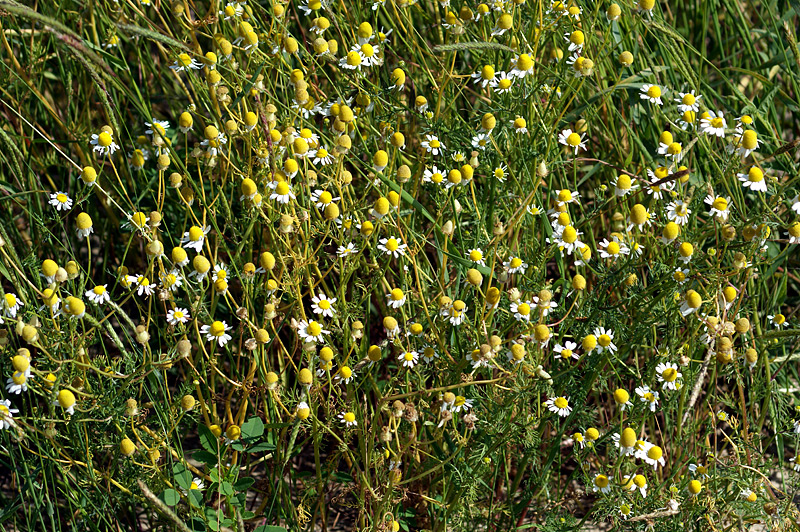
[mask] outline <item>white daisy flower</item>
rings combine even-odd
[[[659,392],[652,390],[647,386],[641,386],[636,388],[635,389],[635,393],[639,396],[640,400],[646,404],[652,412],[655,412],[658,405],[659,397]]]
[[[11,429],[15,424],[13,420],[13,414],[16,414],[20,411],[17,409],[11,408],[11,404],[10,400],[4,399],[6,400],[0,400],[0,430]]]
[[[324,342],[324,335],[330,335],[331,331],[324,329],[321,323],[314,320],[308,321],[304,320],[299,322],[298,329],[298,335],[306,342],[311,342],[320,343]]]
[[[217,341],[220,347],[224,347],[226,343],[232,339],[231,335],[226,333],[233,328],[222,321],[215,321],[209,325],[203,325],[201,328],[201,334],[205,335],[208,341],[212,342]]]
[[[175,309],[170,309],[167,314],[167,320],[169,324],[174,326],[179,323],[183,324],[187,323],[190,319],[190,314],[188,310],[180,307],[176,307]]]
[[[421,146],[426,149],[427,152],[435,156],[440,154],[446,148],[443,144],[435,135],[427,134],[425,136],[425,140],[421,141]]]
[[[96,285],[93,289],[86,290],[85,297],[93,303],[97,305],[102,305],[106,303],[110,302],[110,295],[107,289],[107,284],[102,285]]]
[[[577,343],[570,341],[565,341],[564,345],[558,344],[553,347],[553,351],[558,355],[558,357],[565,361],[569,361],[571,359],[577,360],[579,357],[575,351],[577,347]]]
[[[58,211],[68,211],[73,206],[73,201],[66,193],[59,191],[59,192],[50,194],[49,204],[54,207]]]
[[[714,135],[720,138],[724,138],[727,124],[722,111],[718,110],[717,112],[709,111],[707,117],[701,118],[700,123],[700,132],[704,134]]]
[[[572,408],[569,404],[569,399],[566,397],[561,396],[557,397],[550,398],[544,403],[550,411],[557,414],[561,417],[567,417],[572,412]]]
[[[397,258],[406,254],[407,244],[403,243],[395,237],[381,238],[379,241],[378,249],[386,254]]]
[[[328,317],[333,318],[336,311],[333,307],[333,304],[337,302],[337,298],[329,298],[326,294],[319,292],[320,293],[312,298],[312,311],[316,314]]]
[[[678,370],[678,366],[674,363],[669,362],[667,363],[661,363],[657,365],[655,370],[659,380],[662,384],[662,389],[676,390],[679,388],[682,375]]]
[[[400,361],[401,365],[410,369],[414,367],[418,363],[419,359],[419,354],[415,351],[405,351],[399,355],[397,359]]]
[[[192,249],[198,253],[202,252],[202,249],[204,245],[206,236],[210,230],[210,226],[199,227],[197,226],[191,226],[189,231],[185,232],[181,240],[182,247]]]

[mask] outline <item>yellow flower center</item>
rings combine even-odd
[[[685,94],[682,99],[682,103],[686,105],[693,105],[696,101],[696,99],[694,95],[690,94]]]
[[[720,211],[724,211],[727,210],[728,204],[728,200],[722,197],[718,197],[713,201],[712,206],[713,208]]]
[[[317,336],[321,333],[322,329],[321,325],[317,322],[315,321],[311,321],[308,325],[306,330],[309,335],[313,336]]]
[[[663,452],[661,448],[658,446],[654,446],[649,449],[647,454],[650,459],[653,460],[658,460],[663,457]]]
[[[745,149],[750,150],[754,150],[757,146],[757,140],[758,140],[756,131],[748,130],[744,132],[742,139],[742,145]]]
[[[785,317],[784,315],[779,313],[775,315],[773,319],[776,324],[780,325],[784,323],[785,321]]]
[[[318,303],[318,307],[324,310],[327,310],[331,308],[330,300],[324,299]]]
[[[355,421],[355,417],[354,413],[350,412],[347,412],[343,417],[344,421],[348,423],[351,423]]]
[[[469,255],[471,260],[475,262],[477,262],[483,259],[483,255],[481,251],[477,250],[472,250]]]
[[[105,293],[106,292],[106,288],[104,286],[100,285],[93,287],[93,293],[97,295],[101,295]]]
[[[203,238],[204,234],[203,230],[199,227],[195,226],[192,226],[189,231],[189,236],[191,240],[191,241],[196,242]]]
[[[577,146],[581,143],[580,135],[574,132],[569,135],[568,136],[566,140],[568,145],[573,146]]]
[[[653,85],[647,91],[647,95],[651,98],[658,98],[661,96],[662,92],[659,86]]]
[[[399,247],[399,242],[394,237],[388,239],[386,245],[386,249],[390,251],[394,251],[398,249]]]
[[[607,248],[607,252],[610,254],[615,255],[619,254],[620,250],[620,246],[617,242],[613,241],[608,244]]]
[[[225,325],[220,321],[214,321],[211,325],[209,329],[210,334],[217,337],[222,336],[225,332]]]
[[[404,355],[404,360],[409,362],[413,360],[414,356],[413,357],[413,353],[409,352],[405,352]]]
[[[597,475],[595,478],[594,482],[596,486],[602,489],[607,487],[609,483],[609,480],[607,476],[603,475]]]
[[[517,310],[518,313],[524,316],[526,316],[530,314],[530,307],[531,306],[526,303],[522,303],[518,305]]]
[[[574,243],[577,239],[577,232],[575,228],[568,224],[563,231],[562,238],[565,243]]]
[[[433,148],[437,148],[441,147],[441,143],[438,139],[434,139],[430,141],[429,145]]]
[[[598,343],[603,347],[608,347],[611,343],[612,339],[611,338],[608,334],[601,334],[597,339]]]
[[[521,266],[522,262],[521,258],[516,257],[511,259],[510,264],[511,268],[517,268]]]
[[[721,128],[723,125],[723,119],[720,117],[715,117],[710,120],[710,125],[715,128]]]
[[[98,139],[98,144],[102,147],[107,147],[111,145],[113,141],[112,136],[107,132],[104,131],[99,134]]]
[[[287,182],[283,181],[282,181],[277,184],[275,191],[280,196],[285,196],[289,191],[289,186]]]
[[[673,368],[668,368],[662,371],[662,377],[665,381],[670,382],[674,382],[677,378],[677,371]]]
[[[748,172],[748,180],[751,182],[759,182],[763,181],[764,177],[763,173],[760,169],[756,167],[752,167]]]
[[[568,403],[567,399],[563,397],[559,397],[554,401],[554,405],[559,409],[563,409],[568,407]]]
[[[353,66],[358,66],[361,64],[362,60],[361,56],[358,52],[354,51],[348,52],[346,61],[348,65]]]

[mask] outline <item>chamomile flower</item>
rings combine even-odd
[[[610,482],[606,475],[599,474],[594,477],[593,482],[593,492],[600,492],[604,494],[610,493],[611,489]]]
[[[503,164],[499,164],[494,170],[492,174],[500,183],[505,182],[507,175],[507,167]]]
[[[683,284],[687,281],[689,273],[689,269],[682,269],[679,267],[674,271],[671,278],[679,284]]]
[[[619,197],[623,197],[637,190],[639,187],[635,179],[628,175],[624,174],[620,174],[613,180],[613,185],[615,189],[615,196]]]
[[[622,518],[626,520],[630,517],[633,512],[632,508],[631,507],[628,503],[624,503],[619,506],[619,511]]]
[[[598,251],[602,259],[603,258],[607,258],[614,260],[624,255],[628,255],[630,251],[627,245],[614,236],[610,241],[604,238],[598,246]]]
[[[775,313],[777,314],[767,316],[768,320],[770,321],[773,326],[779,329],[784,328],[789,326],[789,324],[786,320],[785,316],[780,313]]]
[[[331,164],[334,162],[334,158],[328,150],[323,147],[320,147],[317,149],[309,152],[308,157],[312,160],[312,164],[319,166],[326,166]]]
[[[716,136],[720,138],[724,138],[727,124],[722,111],[718,110],[719,111],[709,111],[708,116],[704,116],[700,121],[700,133]]]
[[[672,221],[682,226],[687,224],[689,220],[689,216],[692,212],[687,203],[681,200],[675,200],[677,201],[670,202],[667,207],[667,218]]]
[[[148,129],[144,132],[152,137],[159,137],[163,138],[166,137],[166,133],[170,126],[170,122],[163,120],[154,120],[151,122],[144,122]]]
[[[531,317],[531,301],[518,301],[516,302],[512,302],[510,306],[510,311],[518,321],[530,321]]]
[[[0,401],[0,430],[4,430],[12,428],[15,424],[13,420],[13,414],[16,414],[20,411],[17,409],[11,408],[11,404],[10,400],[5,399]]]
[[[274,188],[271,183],[270,186],[274,191],[270,194],[269,200],[274,200],[281,204],[287,204],[296,197],[292,190],[291,185],[286,181],[279,181],[274,184]]]
[[[484,255],[483,251],[479,248],[474,248],[467,251],[466,255],[469,260],[478,265],[485,266],[485,262]]]
[[[349,366],[343,365],[339,369],[334,377],[335,382],[349,384],[355,377],[355,373]]]
[[[626,476],[624,480],[624,487],[630,491],[634,491],[638,490],[643,498],[646,498],[648,485],[645,475],[637,474],[632,476]]]
[[[27,382],[30,377],[28,372],[15,371],[7,380],[6,391],[10,394],[16,394],[18,395],[28,390]]]
[[[101,155],[110,155],[119,149],[119,145],[114,142],[112,134],[108,131],[103,130],[98,134],[92,134],[90,143],[94,146],[93,150]]]
[[[695,463],[689,464],[689,470],[692,474],[693,478],[706,479],[710,478],[708,467],[706,466]]]
[[[326,294],[319,292],[320,293],[312,298],[312,311],[316,314],[328,317],[333,318],[336,311],[333,306],[336,302],[338,298],[329,298]]]
[[[426,149],[427,152],[432,154],[432,155],[436,156],[443,152],[445,148],[444,144],[434,135],[428,134],[424,137],[426,138],[421,142],[421,146]]]
[[[354,413],[349,411],[347,412],[343,412],[338,415],[338,419],[348,428],[357,426],[357,421]]]
[[[461,300],[456,300],[447,310],[447,317],[450,322],[452,326],[458,326],[462,324],[465,320],[467,316],[467,312],[468,308],[465,303]]]
[[[616,447],[620,448],[620,456],[633,456],[637,451],[638,440],[634,429],[627,427],[621,433],[614,433],[612,437]]]
[[[161,286],[171,292],[176,292],[183,284],[183,277],[178,270],[175,269],[171,271],[166,273],[160,274]]]
[[[4,298],[3,305],[3,314],[7,317],[16,318],[17,314],[19,310],[24,304],[21,299],[12,293],[6,293]]]
[[[181,71],[192,69],[193,70],[198,70],[203,67],[202,63],[193,58],[187,53],[181,53],[175,61],[170,67],[170,69],[180,72]]]
[[[311,202],[319,209],[325,210],[326,207],[332,203],[341,199],[339,196],[334,197],[330,192],[318,188],[313,192],[311,194]]]
[[[761,142],[757,134],[754,130],[746,130],[735,138],[733,144],[729,147],[729,151],[735,150],[739,155],[746,158],[753,152],[757,150],[761,144]]]
[[[308,321],[304,320],[298,323],[298,334],[305,342],[324,343],[324,335],[330,335],[331,331],[324,329],[321,323],[314,320]]]
[[[477,149],[484,150],[491,145],[491,140],[490,133],[486,132],[480,132],[473,137],[471,143],[472,147]]]
[[[225,321],[215,321],[208,325],[203,325],[201,328],[201,334],[205,335],[207,340],[212,343],[216,341],[220,347],[224,347],[233,337],[228,333],[232,328],[231,326],[227,325]]]
[[[73,200],[65,193],[60,191],[56,193],[50,194],[49,204],[54,207],[58,211],[68,211],[73,206]]]
[[[379,239],[378,249],[386,254],[397,258],[405,255],[407,247],[407,244],[402,243],[401,241],[394,237],[390,237],[386,238]]]
[[[415,351],[404,351],[397,358],[400,362],[402,366],[411,369],[419,362],[419,354]]]
[[[406,300],[406,295],[402,289],[398,288],[394,288],[386,295],[387,301],[387,305],[392,308],[396,309],[401,307],[405,304]]]
[[[219,11],[218,14],[223,17],[223,20],[227,20],[236,19],[242,16],[244,10],[241,4],[237,1],[238,2],[229,2],[225,5],[224,9]]]
[[[563,129],[557,138],[560,144],[567,146],[570,150],[574,150],[574,154],[577,155],[579,150],[586,150],[586,144],[585,133],[580,133],[574,132],[570,129]]]
[[[635,392],[639,397],[642,402],[652,411],[650,412],[655,412],[658,405],[659,397],[659,392],[652,390],[647,386],[641,386],[636,388],[635,387]]]
[[[505,72],[500,72],[490,84],[496,93],[500,94],[507,93],[511,91],[513,87],[513,82],[515,78],[511,76]]]
[[[655,370],[659,380],[662,384],[662,388],[666,390],[677,390],[680,384],[680,379],[682,378],[682,374],[678,370],[678,366],[674,363],[669,362],[665,363],[661,363],[657,365]]]
[[[438,168],[435,164],[431,169],[426,168],[423,174],[423,182],[429,182],[437,185],[441,185],[445,178],[442,170],[438,169]]]
[[[730,203],[730,198],[723,196],[707,195],[703,202],[710,206],[709,213],[719,222],[724,223],[728,220],[730,213],[729,207]]]
[[[188,310],[180,307],[173,308],[175,309],[170,309],[167,313],[167,320],[169,324],[174,326],[179,323],[183,324],[187,323],[190,319],[190,314]]]
[[[598,327],[594,329],[593,333],[597,340],[597,349],[600,354],[605,351],[616,352],[618,347],[614,343],[614,331],[603,327]]]
[[[654,470],[660,465],[663,467],[665,466],[665,461],[663,449],[659,446],[648,443],[643,451],[640,455],[640,459],[644,460],[649,465],[653,466]]]
[[[561,417],[567,417],[572,412],[572,408],[569,404],[569,398],[562,396],[550,398],[543,403],[550,411],[557,414]]]
[[[529,265],[519,257],[515,256],[511,256],[508,260],[503,263],[503,265],[507,272],[511,274],[517,273],[524,274]]]
[[[347,256],[354,255],[358,253],[358,249],[352,241],[347,244],[342,246],[337,247],[337,256],[340,258],[346,258]]]
[[[757,191],[765,193],[767,192],[767,183],[764,177],[763,171],[759,167],[753,166],[749,169],[747,174],[741,173],[736,175],[744,188],[748,188],[752,191],[756,192]]]
[[[484,65],[481,70],[470,75],[472,76],[474,84],[480,84],[482,88],[484,88],[495,80],[496,73],[493,65]]]
[[[137,294],[141,297],[147,297],[152,295],[156,287],[156,284],[150,282],[149,278],[143,275],[136,276],[128,275],[127,278],[127,282],[131,285],[136,285],[136,290]]]
[[[568,361],[572,359],[576,360],[580,359],[577,353],[576,354],[577,343],[570,341],[565,341],[564,345],[558,344],[553,347],[553,351],[564,361]]]
[[[210,226],[198,227],[200,226],[192,226],[189,230],[185,232],[181,240],[181,244],[183,248],[192,249],[198,253],[201,252],[204,245],[206,236],[210,230]]]
[[[685,113],[687,111],[698,112],[699,108],[699,102],[703,95],[695,95],[695,91],[693,89],[686,93],[679,92],[677,97],[673,100],[678,104],[678,109],[681,113]]]
[[[643,84],[640,90],[640,99],[646,100],[653,104],[659,105],[660,106],[664,104],[661,98],[667,91],[661,87],[657,85],[651,84]]]
[[[102,305],[106,303],[110,302],[110,295],[107,289],[107,284],[102,285],[97,285],[93,288],[85,291],[85,296],[88,300],[97,305]]]
[[[532,76],[534,73],[534,64],[533,60],[529,54],[523,53],[513,58],[511,63],[515,65],[509,75],[522,79],[528,76]]]

